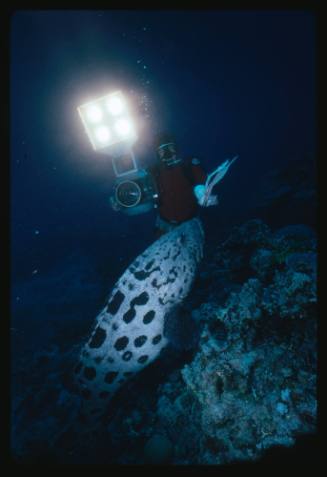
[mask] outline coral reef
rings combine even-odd
[[[315,434],[317,414],[316,381],[317,373],[317,327],[316,316],[317,294],[317,245],[314,230],[304,225],[293,225],[273,231],[263,221],[255,219],[233,228],[225,241],[217,245],[211,255],[206,257],[191,294],[184,305],[183,326],[187,326],[186,314],[198,331],[192,336],[188,346],[165,349],[160,359],[123,388],[105,418],[101,439],[89,451],[89,455],[71,450],[74,439],[68,431],[69,424],[75,417],[79,399],[68,377],[78,350],[52,348],[34,357],[32,372],[22,369],[16,377],[20,383],[13,398],[13,453],[19,461],[42,457],[59,462],[123,464],[167,463],[172,464],[223,464],[258,460],[276,446],[291,448],[301,436]]]

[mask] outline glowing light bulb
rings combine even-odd
[[[98,106],[92,105],[87,108],[87,117],[90,122],[95,123],[96,123],[102,120],[103,114],[101,110]]]
[[[125,105],[123,99],[118,96],[115,96],[107,100],[107,105],[109,112],[113,115],[117,115],[124,111]]]
[[[114,126],[116,132],[119,136],[124,137],[129,136],[132,132],[132,127],[131,122],[125,119],[120,119],[122,120],[117,121]]]
[[[110,140],[111,136],[110,132],[108,128],[104,126],[101,126],[95,130],[95,135],[98,141],[102,144],[108,143]]]

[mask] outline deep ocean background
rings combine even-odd
[[[155,211],[132,218],[113,212],[107,202],[115,179],[108,157],[93,152],[83,129],[76,108],[88,99],[119,89],[129,97],[137,123],[139,138],[134,152],[142,168],[156,159],[151,141],[159,130],[169,130],[175,134],[181,154],[198,156],[208,173],[226,159],[238,154],[238,160],[215,190],[219,197],[219,206],[200,211],[205,226],[208,250],[229,234],[232,226],[254,218],[261,219],[274,229],[298,223],[316,228],[316,58],[315,15],[309,11],[240,11],[56,10],[16,11],[11,20],[10,41],[10,148],[11,340],[13,376],[19,363],[51,344],[62,340],[75,346],[90,327],[112,286],[132,260],[154,240]],[[13,397],[18,385],[13,379]]]

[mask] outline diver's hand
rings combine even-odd
[[[219,204],[218,203],[218,199],[217,195],[210,194],[206,199],[206,189],[205,185],[199,184],[194,187],[193,190],[194,193],[198,203],[200,206],[205,207],[215,205]]]

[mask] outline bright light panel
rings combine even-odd
[[[110,143],[111,136],[110,131],[106,126],[101,126],[94,130],[94,132],[95,136],[99,143],[103,144],[104,145],[108,145],[108,143]]]
[[[121,92],[118,91],[99,98],[94,101],[84,104],[77,108],[87,134],[94,150],[98,150],[113,145],[117,143],[134,141],[137,137],[133,124],[129,116],[126,102]]]
[[[92,105],[86,109],[86,112],[88,120],[92,123],[98,123],[102,120],[103,116],[103,114],[100,108],[100,107]]]
[[[132,130],[132,125],[130,121],[125,119],[121,119],[117,121],[114,126],[115,131],[119,136],[123,138],[127,137],[131,134]]]
[[[116,94],[107,100],[107,106],[108,110],[112,115],[116,116],[120,114],[124,111],[125,107],[125,105],[123,99],[120,95]]]

